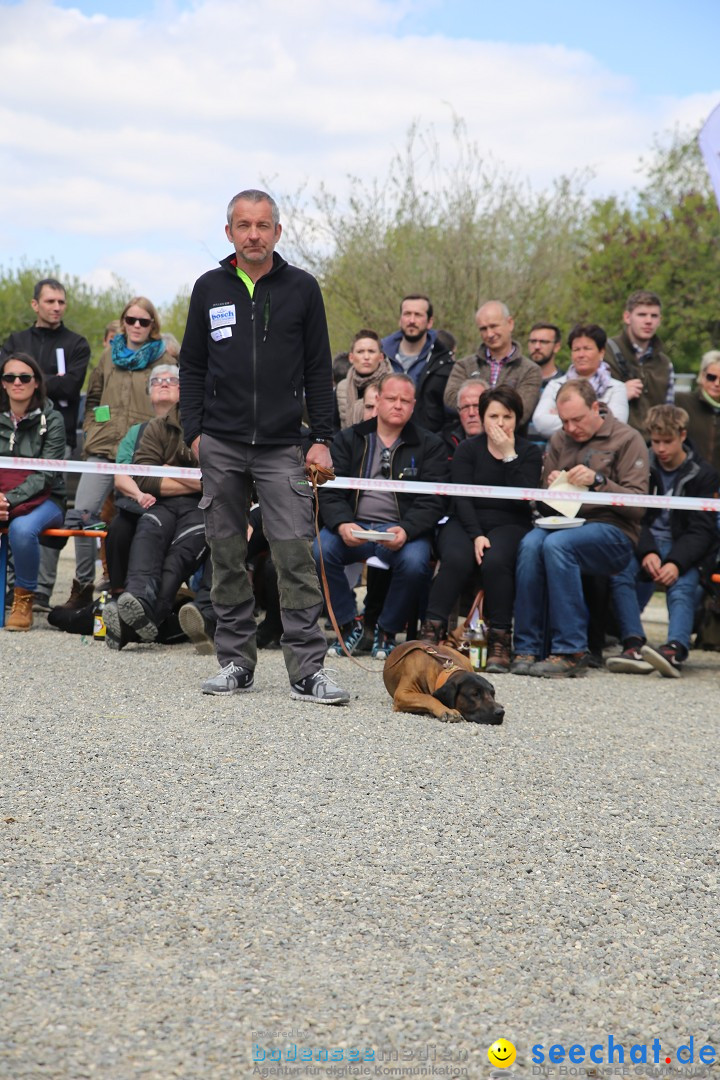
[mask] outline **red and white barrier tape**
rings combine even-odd
[[[513,501],[545,501],[551,494],[552,501],[575,502],[581,499],[583,504],[665,509],[680,508],[720,513],[720,499],[710,499],[615,492],[587,492],[580,495],[574,492],[549,492],[545,489],[455,484],[431,482],[372,479],[353,477],[337,477],[328,487],[437,495],[507,499]],[[24,469],[48,472],[115,474],[192,479],[201,479],[202,475],[199,469],[92,461],[82,462],[71,460],[0,457],[0,469]]]

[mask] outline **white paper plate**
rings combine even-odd
[[[557,516],[551,516],[537,519],[534,524],[538,527],[549,530],[574,528],[583,525],[586,519]]]
[[[394,538],[386,532],[375,530],[365,530],[357,529],[355,530],[351,530],[351,534],[353,537],[367,541],[382,541]]]

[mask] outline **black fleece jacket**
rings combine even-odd
[[[261,445],[300,444],[304,394],[314,437],[333,437],[333,389],[330,347],[325,312],[319,285],[310,274],[289,264],[275,251],[272,269],[256,282],[252,299],[244,282],[237,276],[235,255],[222,260],[220,267],[202,275],[194,285],[180,357],[180,415],[187,445],[203,432],[219,439]]]
[[[676,565],[681,575],[702,562],[717,549],[720,539],[718,535],[715,512],[678,508],[670,511],[670,524],[673,542],[669,553],[665,561]],[[686,442],[687,456],[679,471],[672,493],[676,497],[716,498],[720,482],[720,478],[714,468],[702,459],[697,457]],[[648,554],[660,552],[650,528],[660,511],[651,507],[645,514],[637,547],[637,557],[640,562]],[[650,494],[665,494],[660,484],[659,467],[655,454],[650,452]]]
[[[441,437],[429,432],[409,421],[400,434],[401,441],[391,455],[391,479],[447,483],[449,474],[446,445]],[[334,439],[331,450],[335,471],[338,476],[365,477],[372,463],[372,440],[377,439],[377,417],[342,430]],[[409,540],[430,534],[439,520],[446,512],[446,501],[443,496],[430,494],[412,494],[397,492],[398,522],[405,531]],[[356,521],[360,490],[344,490],[323,486],[319,491],[320,507],[324,526],[335,531],[340,524]]]

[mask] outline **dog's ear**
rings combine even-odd
[[[433,696],[449,708],[454,709],[458,693],[460,683],[462,682],[462,677],[455,674],[447,680],[441,688],[435,690]]]

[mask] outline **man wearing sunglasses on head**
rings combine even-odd
[[[320,538],[332,605],[348,653],[356,651],[363,637],[363,620],[356,616],[355,598],[345,574],[345,566],[377,556],[392,569],[392,579],[376,624],[372,656],[384,660],[395,646],[396,634],[404,629],[410,613],[427,590],[432,573],[430,561],[432,536],[436,525],[445,512],[444,498],[431,494],[416,495],[382,490],[347,490],[323,488],[319,494],[323,525]],[[410,421],[415,404],[415,384],[409,376],[403,374],[387,374],[378,385],[377,416],[339,432],[332,444],[333,460],[339,475],[374,479],[446,482],[449,474],[447,448],[443,439]],[[339,640],[331,646],[332,655],[345,655]],[[382,533],[387,539],[372,539],[373,532]],[[315,555],[318,566],[320,554],[316,540]],[[370,539],[361,533],[370,530]]]

